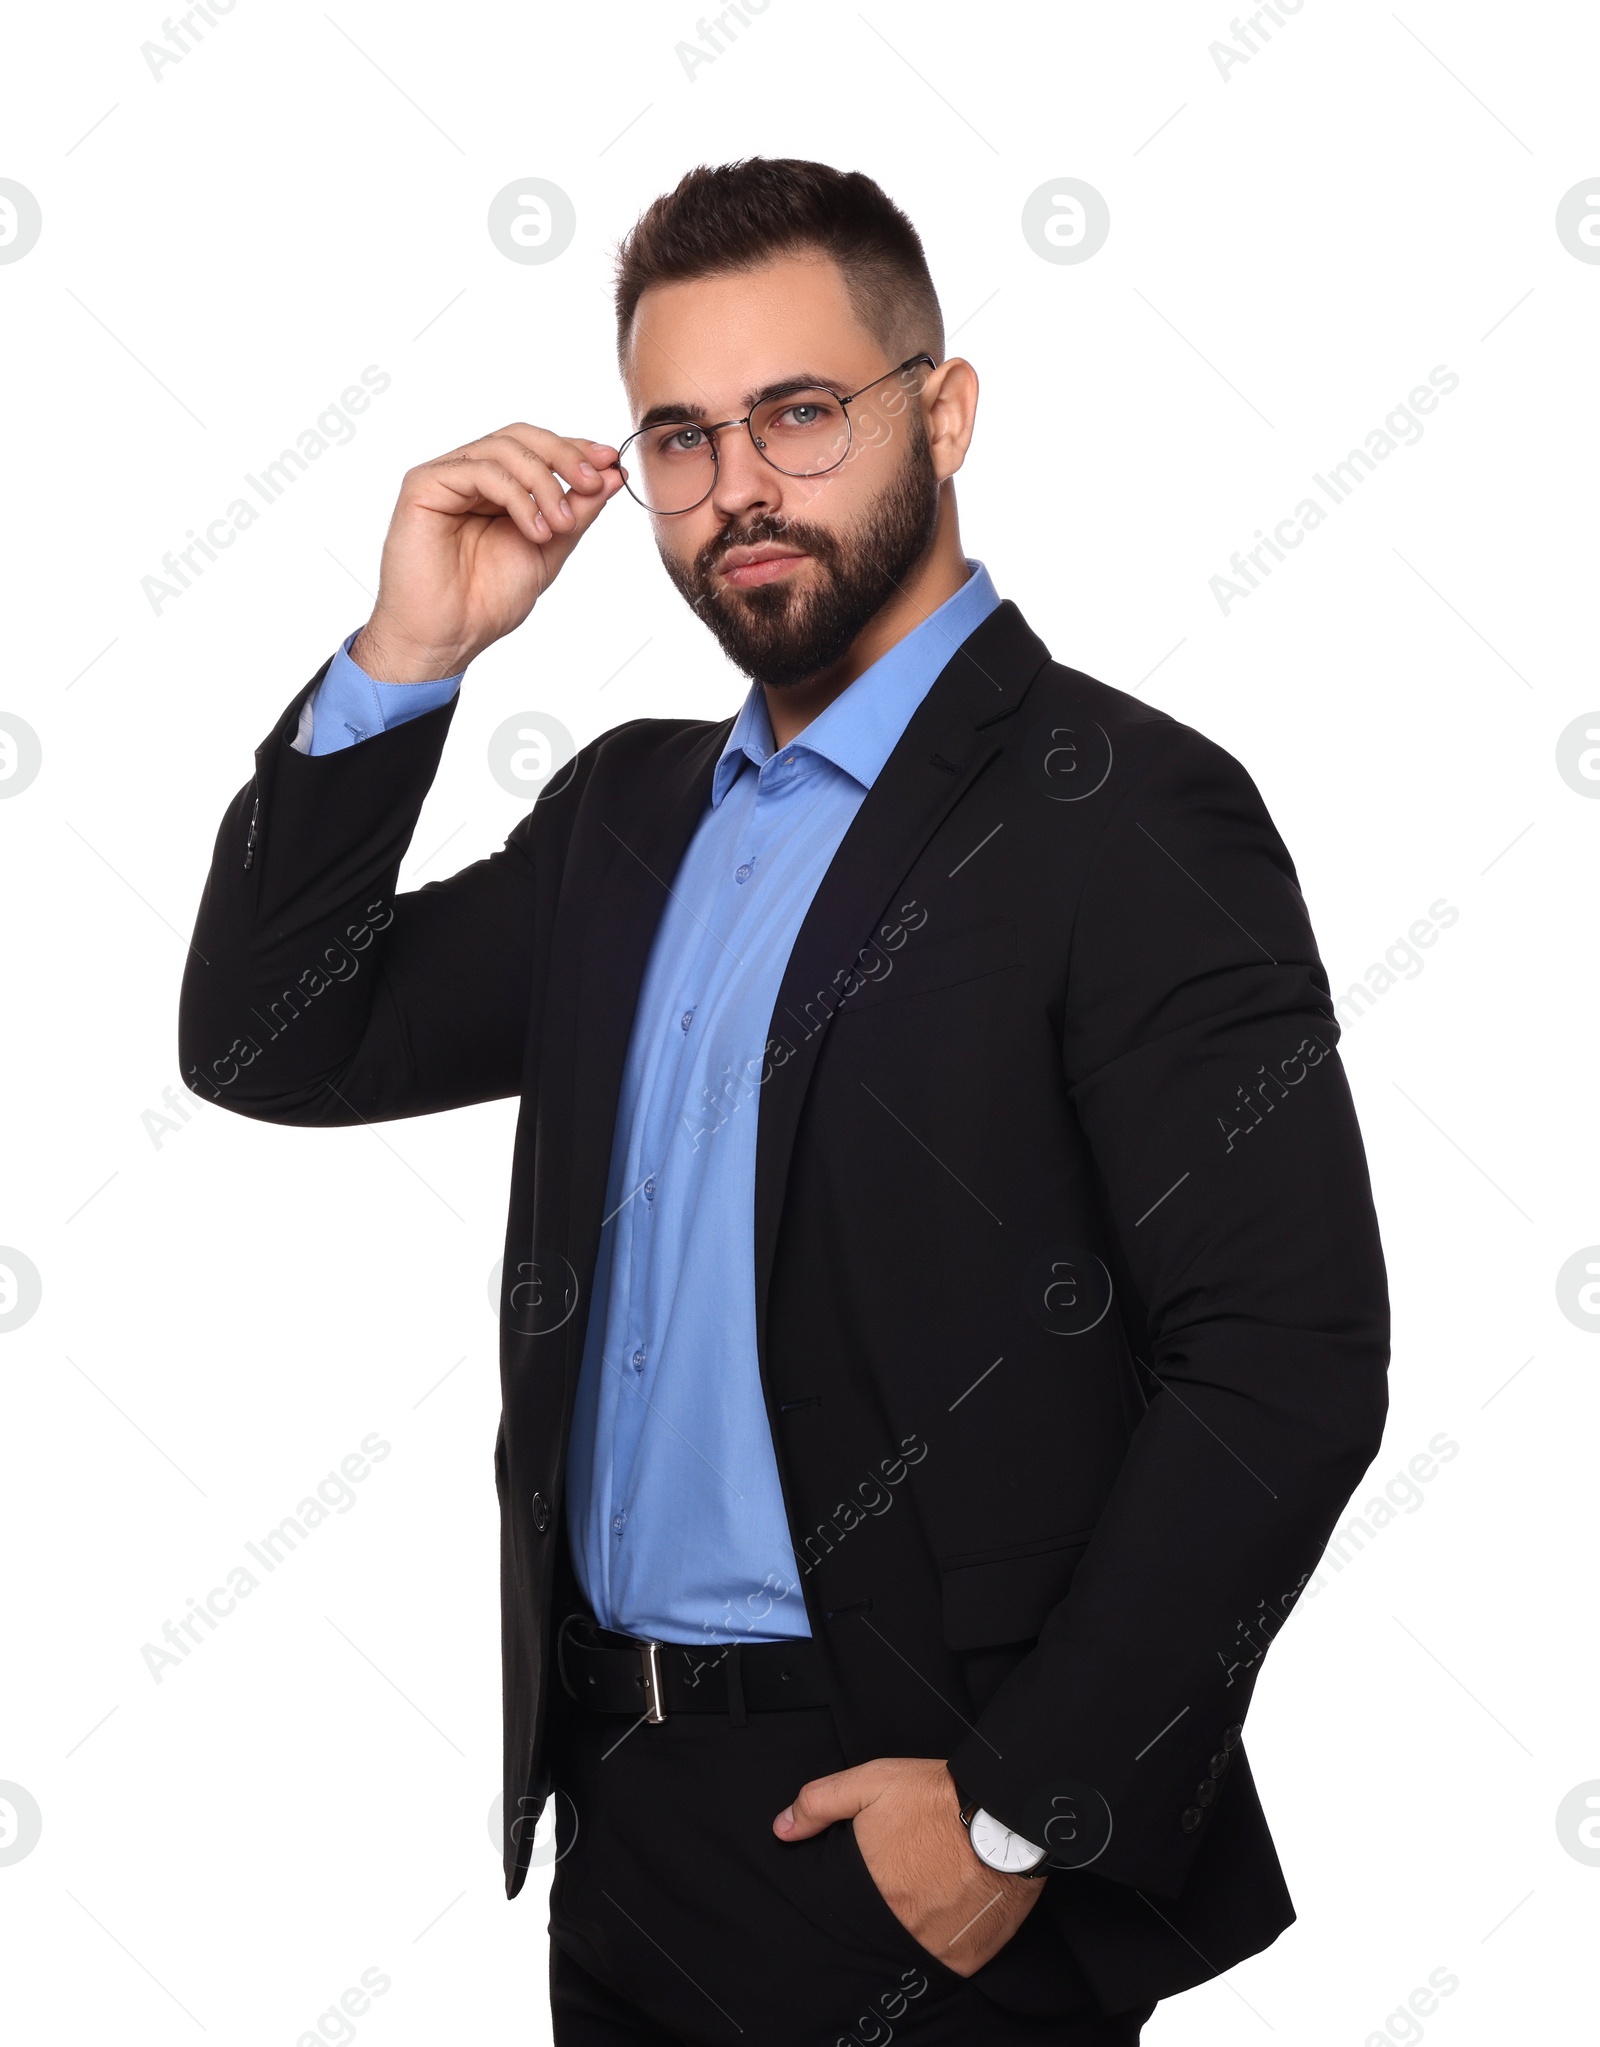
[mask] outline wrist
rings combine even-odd
[[[982,1807],[979,1802],[964,1795],[952,1776],[951,1780],[960,1819],[974,1857],[994,1874],[1024,1883],[1041,1880],[1049,1873],[1048,1850],[1024,1838]]]
[[[439,650],[413,644],[403,655],[391,649],[368,623],[356,634],[348,649],[348,658],[373,681],[386,684],[416,684],[444,680],[464,672],[471,655],[459,649]]]

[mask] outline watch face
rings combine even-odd
[[[969,1831],[973,1849],[986,1864],[1004,1873],[1020,1874],[1032,1869],[1045,1858],[1045,1850],[1014,1832],[980,1807],[972,1814]]]

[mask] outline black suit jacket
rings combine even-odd
[[[828,1666],[846,1754],[947,1756],[962,1790],[1055,1854],[1032,1941],[1065,1941],[1109,2010],[1185,1988],[1267,1944],[1294,1916],[1238,1736],[1260,1663],[1378,1445],[1386,1409],[1387,1299],[1381,1248],[1325,976],[1291,861],[1249,777],[1225,751],[1141,702],[1058,664],[1006,602],[951,656],[849,828],[808,912],[786,969],[760,1071],[754,1255],[760,1369],[810,1625]],[[335,755],[303,757],[287,743],[318,673],[277,721],[219,832],[181,997],[181,1058],[192,1089],[250,1117],[309,1126],[398,1117],[520,1095],[505,1256],[496,1477],[502,1512],[505,1877],[515,1896],[550,1779],[551,1610],[574,1591],[564,1534],[564,1453],[588,1310],[619,1083],[639,986],[668,885],[700,815],[730,721],[635,720],[588,745],[490,858],[399,896],[395,878],[444,744],[453,703]]]

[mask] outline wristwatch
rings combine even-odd
[[[966,1801],[957,1786],[961,1822],[967,1830],[971,1847],[978,1858],[989,1867],[999,1872],[1030,1879],[1042,1879],[1050,1873],[1047,1866],[1048,1850],[1029,1841],[1006,1826],[975,1801]]]

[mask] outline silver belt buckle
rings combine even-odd
[[[657,1640],[641,1640],[639,1647],[646,1704],[645,1720],[649,1724],[661,1724],[667,1719],[659,1653],[661,1645]]]

